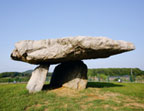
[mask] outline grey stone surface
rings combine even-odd
[[[27,89],[29,90],[29,93],[33,93],[41,91],[45,82],[47,73],[48,73],[49,65],[41,65],[37,67],[32,73],[32,75],[27,85]]]
[[[71,62],[66,62],[62,63],[57,66],[56,67],[54,70],[54,72],[53,72],[50,84],[51,87],[61,87],[61,86],[74,89],[81,90],[86,88],[87,82],[87,66],[81,61],[69,61]]]
[[[132,43],[123,41],[115,40],[110,39],[105,37],[96,37],[83,36],[79,36],[75,37],[71,37],[55,39],[37,40],[25,40],[18,42],[15,44],[15,48],[11,54],[11,59],[21,61],[33,64],[40,64],[40,66],[35,69],[32,73],[32,75],[27,85],[27,88],[31,94],[32,93],[37,92],[41,90],[44,84],[49,67],[50,63],[51,64],[62,63],[56,67],[53,74],[50,84],[53,87],[59,87],[61,86],[79,90],[84,89],[86,88],[87,82],[87,67],[81,60],[85,59],[89,59],[104,58],[117,54],[118,54],[136,49],[135,48],[135,47]]]
[[[33,64],[51,64],[60,63],[66,61],[73,61],[78,60],[89,59],[104,58],[117,54],[135,49],[134,45],[131,43],[123,41],[118,41],[114,40],[104,37],[92,37],[82,36],[78,36],[76,37],[72,37],[55,39],[39,40],[26,40],[18,42],[15,44],[15,48],[11,55],[11,58],[15,60],[27,62]]]

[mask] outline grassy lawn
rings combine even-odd
[[[70,89],[64,88],[60,88],[52,90],[45,90],[38,93],[33,94],[29,94],[25,87],[26,87],[26,84],[0,84],[0,111],[144,111],[144,84],[134,83],[105,83],[92,82],[88,83],[87,89],[81,91],[77,91]]]

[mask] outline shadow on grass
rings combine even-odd
[[[94,88],[98,88],[111,87],[122,87],[124,85],[113,84],[115,83],[102,82],[88,82],[87,87],[88,88],[90,87]]]
[[[49,84],[45,84],[42,89],[43,90],[51,90],[56,89],[61,87],[63,86],[52,86]]]
[[[111,87],[121,87],[124,85],[113,84],[115,83],[101,82],[88,82],[87,87],[87,88],[91,87],[89,88],[98,88]],[[44,85],[42,90],[52,90],[58,88],[61,88],[59,87],[51,87],[50,84],[46,84]]]
[[[51,84],[45,84],[42,89],[43,90],[51,90],[56,88],[53,88],[49,85]]]

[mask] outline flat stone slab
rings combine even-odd
[[[76,37],[71,37],[55,39],[37,40],[25,40],[18,42],[15,44],[15,48],[12,53],[11,56],[12,59],[20,61],[27,62],[33,64],[54,64],[69,61],[74,61],[79,60],[88,59],[105,58],[110,56],[128,51],[134,50],[136,48],[135,47],[132,43],[123,41],[114,40],[104,37],[92,37],[82,36],[78,36]]]

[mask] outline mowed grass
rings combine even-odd
[[[64,88],[60,88],[52,90],[46,90],[33,94],[29,94],[25,87],[26,87],[26,84],[0,84],[0,111],[144,111],[144,84],[136,83],[109,83],[89,82],[87,86],[87,89],[80,91]]]

